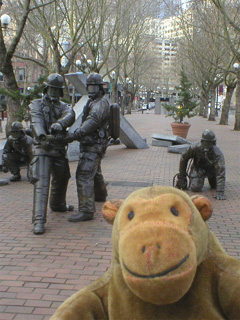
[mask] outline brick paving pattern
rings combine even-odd
[[[48,220],[46,226],[46,234],[38,236],[33,235],[31,222],[32,208],[33,188],[26,178],[26,168],[22,171],[23,181],[0,187],[1,214],[0,239],[0,320],[47,320],[61,303],[72,294],[90,283],[104,273],[110,265],[111,255],[111,228],[101,216],[101,203],[97,203],[97,211],[94,220],[81,223],[71,223],[66,220],[70,213],[52,213],[48,210]],[[108,148],[107,153],[102,163],[102,167],[105,179],[109,182],[108,187],[108,199],[124,198],[138,188],[155,185],[172,185],[172,178],[177,173],[180,155],[167,152],[167,148],[151,146],[151,133],[172,134],[170,127],[171,118],[167,118],[162,115],[155,115],[153,111],[148,114],[136,113],[126,116],[128,120],[143,138],[147,139],[149,149],[138,150],[128,149],[123,145],[112,146]],[[227,174],[226,190],[227,200],[223,201],[218,201],[213,198],[214,192],[209,190],[207,182],[202,193],[209,197],[214,207],[214,212],[209,224],[224,247],[230,255],[240,259],[240,201],[239,197],[240,177],[240,132],[232,131],[235,118],[231,117],[229,126],[220,126],[217,122],[211,122],[200,117],[190,118],[191,127],[188,137],[192,142],[199,140],[204,129],[209,128],[215,132],[217,137],[217,143],[225,155]],[[70,162],[72,176],[69,184],[67,200],[77,208],[77,197],[75,181],[75,173],[78,162]],[[0,172],[0,179],[9,177],[9,173]]]

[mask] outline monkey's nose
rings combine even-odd
[[[158,244],[160,243],[156,243],[155,245],[147,246],[146,248],[145,244],[142,248],[142,253],[145,253],[147,249],[148,250],[154,250],[155,248],[159,249],[162,247]]]

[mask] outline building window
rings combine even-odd
[[[25,69],[19,69],[18,74],[18,81],[24,81],[25,79]]]

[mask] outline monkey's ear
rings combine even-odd
[[[191,197],[192,201],[199,211],[204,221],[206,221],[211,217],[213,210],[211,203],[206,197],[198,195],[195,195]]]
[[[113,224],[118,210],[121,205],[123,201],[124,200],[118,199],[114,200],[113,200],[105,202],[102,208],[102,214],[107,222],[111,224]]]

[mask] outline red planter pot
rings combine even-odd
[[[171,123],[172,130],[174,135],[176,135],[186,139],[189,129],[191,125],[188,123]]]

